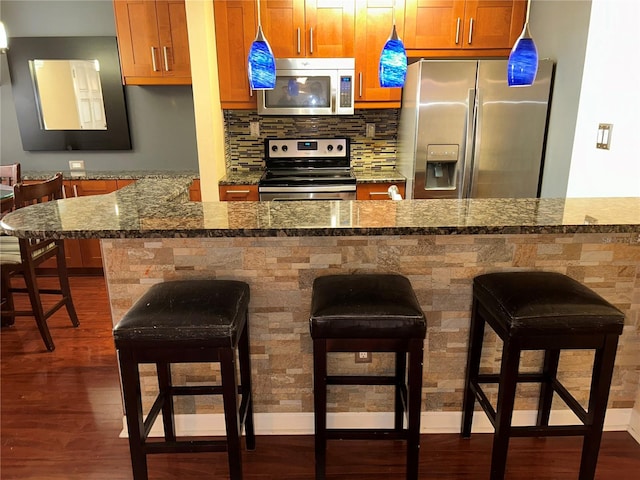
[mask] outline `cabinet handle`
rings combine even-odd
[[[470,20],[469,33],[469,37],[468,42],[469,46],[472,42],[473,28],[474,20],[472,17]]]
[[[250,193],[250,190],[228,190],[227,189],[226,194],[244,194],[246,195]]]
[[[370,194],[368,195],[373,196],[380,195],[387,196],[389,195],[387,191],[381,192],[377,192],[373,191],[368,193]]]
[[[313,54],[313,28],[310,28],[310,54]]]
[[[359,97],[362,97],[363,95],[363,73],[361,72],[359,72]]]
[[[163,46],[163,55],[165,71],[169,72],[168,52],[167,53],[168,49],[166,46]]]
[[[301,52],[301,35],[300,28],[297,28],[297,53],[300,54]]]
[[[152,64],[153,71],[155,72],[159,71],[157,69],[156,58],[156,54],[155,52],[156,48],[152,46],[151,48]]]
[[[459,42],[460,27],[461,23],[461,19],[459,16],[457,19],[456,31],[455,42],[457,45]]]
[[[253,90],[250,85],[249,88],[250,97],[253,97]]]

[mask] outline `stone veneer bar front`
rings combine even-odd
[[[191,177],[144,179],[109,195],[60,200],[18,210],[3,218],[2,229],[8,234],[22,237],[101,238],[105,274],[114,324],[152,284],[172,279],[205,278],[239,279],[250,283],[250,326],[257,433],[313,433],[312,347],[308,325],[312,279],[329,273],[392,272],[406,275],[412,282],[429,323],[425,351],[422,431],[459,431],[473,277],[485,272],[513,270],[546,270],[564,273],[589,286],[626,313],[625,328],[620,340],[609,402],[606,428],[628,430],[639,440],[640,421],[640,198],[580,199],[500,199],[310,202],[188,202],[187,192]],[[329,409],[344,422],[362,426],[392,423],[390,387],[336,387],[330,390]],[[222,431],[221,405],[206,398],[180,398],[178,426],[185,433],[208,433]],[[588,394],[592,352],[563,352],[560,365],[561,379],[584,405]],[[373,354],[373,364],[355,364],[351,354],[335,354],[328,368],[339,364],[355,374],[372,369],[392,371],[392,358],[387,354]],[[538,386],[526,385],[518,391],[515,421],[533,422]],[[174,369],[175,382],[197,383],[220,373],[211,365],[180,365]],[[500,341],[489,331],[481,368],[483,372],[497,369]],[[144,397],[147,408],[156,389],[152,365],[144,370]],[[540,352],[527,352],[522,361],[523,369],[533,371],[540,365]],[[557,400],[553,414],[558,421],[566,421],[567,409]],[[476,430],[490,430],[479,414]]]

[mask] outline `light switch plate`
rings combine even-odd
[[[70,170],[84,170],[85,168],[84,161],[80,160],[74,160],[76,161],[71,160],[73,161],[69,161],[69,166]]]
[[[605,149],[610,150],[611,133],[613,124],[608,124],[600,123],[598,127],[598,131],[596,148],[601,149]]]

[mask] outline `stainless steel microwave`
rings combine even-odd
[[[354,92],[355,58],[295,58],[285,59],[276,59],[276,84],[274,90],[264,90],[258,91],[258,113],[262,115],[350,115],[354,113]]]

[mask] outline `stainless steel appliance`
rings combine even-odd
[[[315,138],[311,139],[265,139],[265,172],[259,182],[258,189],[260,200],[348,200],[356,198],[356,180],[350,169],[350,143],[348,138]]]
[[[530,87],[508,87],[506,80],[507,60],[421,60],[409,66],[403,94],[398,143],[398,170],[407,177],[406,198],[518,198],[539,196],[539,191],[545,144],[554,65],[551,60],[541,60],[534,85]]]
[[[352,115],[354,111],[354,103],[353,84],[355,76],[355,58],[281,58],[276,60],[276,84],[273,90],[258,90],[258,113],[262,115]]]

